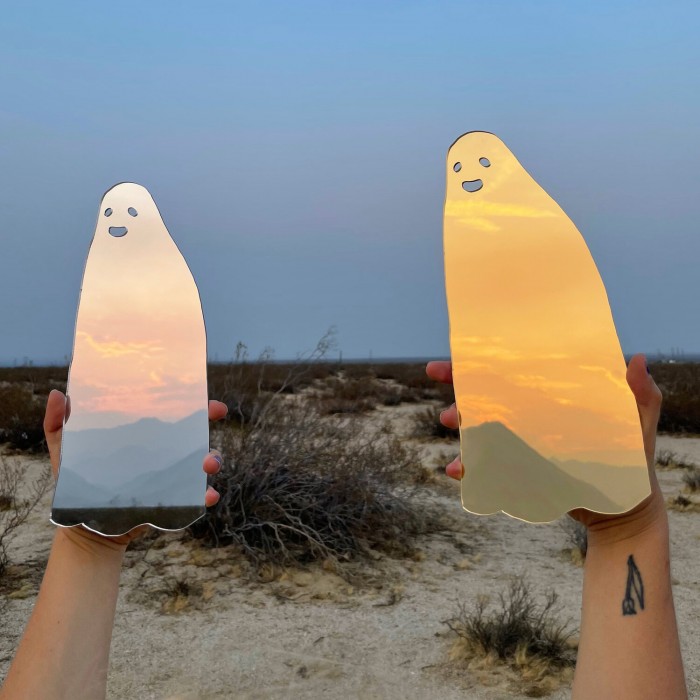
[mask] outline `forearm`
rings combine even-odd
[[[95,547],[87,540],[72,536],[66,530],[57,529],[46,571],[34,609],[0,695],[1,700],[28,698],[39,700],[94,699],[105,697],[109,653],[124,547],[105,545]]]
[[[686,699],[687,695],[672,595],[670,572],[668,522],[665,511],[643,523],[635,534],[627,536],[624,530],[609,529],[590,533],[584,577],[581,637],[572,698],[576,700],[607,698],[638,700],[663,698],[669,700]]]

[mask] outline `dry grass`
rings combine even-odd
[[[695,469],[695,464],[682,457],[681,457],[671,450],[660,450],[656,456],[656,467],[662,469]]]
[[[683,513],[694,512],[700,512],[700,504],[691,498],[689,498],[684,495],[679,493],[677,496],[667,499],[667,503],[668,509]]]
[[[558,618],[559,610],[556,593],[549,591],[542,605],[536,602],[525,579],[517,577],[512,579],[507,589],[498,595],[498,602],[493,606],[489,605],[488,598],[480,597],[472,611],[465,603],[459,603],[456,615],[446,622],[456,637],[450,653],[452,659],[465,662],[471,670],[477,672],[495,666],[500,666],[517,674],[522,691],[531,697],[539,697],[547,694],[571,679],[576,659],[576,643],[570,621],[561,622]]]

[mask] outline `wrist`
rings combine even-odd
[[[112,560],[121,562],[127,547],[126,543],[115,541],[92,532],[82,527],[78,526],[68,528],[58,527],[55,536],[55,542],[65,546],[72,550],[95,560]]]
[[[628,544],[635,540],[661,537],[668,540],[668,517],[663,497],[660,491],[655,489],[649,497],[639,505],[627,513],[612,517],[604,517],[588,524],[588,549],[597,549],[614,545],[623,542]]]

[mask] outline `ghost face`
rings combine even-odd
[[[134,183],[121,183],[107,191],[102,200],[98,219],[97,234],[101,235],[105,233],[115,238],[122,238],[132,231],[132,235],[137,232],[141,235],[150,232],[155,228],[164,228],[159,212],[149,192],[143,187]]]

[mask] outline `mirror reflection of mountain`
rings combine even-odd
[[[546,459],[501,422],[487,422],[480,425],[462,430],[462,458],[465,468],[462,492],[463,505],[469,511],[482,514],[494,513],[501,510],[513,516],[524,518],[533,512],[532,504],[537,503],[536,512],[541,514],[541,522],[547,522],[576,507],[586,507],[603,513],[621,512],[621,505],[633,506],[648,494],[648,489],[643,493],[633,493],[630,488],[634,482],[626,478],[625,468],[600,464],[577,463],[570,461],[564,463]],[[615,499],[608,496],[608,483],[614,483]],[[605,495],[597,486],[605,490]]]
[[[135,505],[134,500],[141,505],[174,504],[189,504],[203,501],[205,482],[201,469],[201,462],[208,449],[208,411],[199,411],[179,421],[170,424],[155,418],[144,418],[133,423],[109,429],[94,429],[72,432],[68,429],[64,432],[60,472],[53,507],[96,506],[110,504],[116,506]]]

